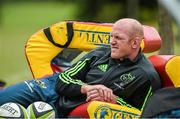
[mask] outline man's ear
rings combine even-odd
[[[140,43],[139,44],[139,40],[136,36],[132,41],[132,45],[131,43],[133,49],[135,49],[139,47]]]

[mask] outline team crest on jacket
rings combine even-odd
[[[101,64],[99,65],[98,66],[98,67],[101,71],[106,72],[108,67],[108,64]]]
[[[120,76],[120,80],[123,82],[130,82],[136,77],[134,76],[130,73],[126,74],[124,74]]]

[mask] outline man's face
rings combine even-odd
[[[132,52],[131,48],[132,50],[131,45],[130,38],[128,34],[127,30],[125,30],[120,28],[116,25],[114,25],[111,33],[110,43],[111,47],[111,57],[115,59],[119,59],[128,57],[131,53]]]

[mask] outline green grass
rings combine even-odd
[[[75,14],[76,6],[72,4],[68,4],[57,2],[16,2],[12,3],[14,4],[7,3],[3,5],[2,12],[2,22],[0,25],[0,79],[2,79],[7,82],[8,86],[24,80],[30,79],[32,78],[31,73],[27,64],[26,59],[24,53],[24,46],[28,38],[34,33],[43,28],[58,22],[65,20],[70,20],[74,19]]]

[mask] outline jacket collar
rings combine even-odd
[[[122,61],[110,58],[112,59],[112,60],[123,65],[132,65],[138,63],[136,62],[140,62],[138,61],[142,58],[143,54],[141,51],[141,48],[138,53],[138,54],[132,62],[129,58],[126,58],[122,60]]]

